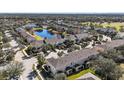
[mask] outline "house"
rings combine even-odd
[[[47,63],[51,68],[52,72],[55,73],[58,71],[62,71],[66,73],[66,75],[70,75],[81,70],[82,68],[82,70],[88,67],[89,63],[87,62],[93,58],[97,57],[97,56],[99,53],[98,48],[103,50],[104,51],[110,49],[114,49],[112,48],[118,47],[122,45],[124,45],[124,39],[120,40],[114,40],[111,42],[107,42],[106,44],[102,45],[98,45],[91,49],[83,49],[79,51],[74,51],[68,54],[63,57],[61,57],[57,59],[51,58],[47,59],[48,62]]]
[[[46,43],[54,45],[54,44],[63,43],[67,38],[68,40],[67,36],[66,38],[62,39],[64,38],[56,38],[48,39],[44,40],[46,41]],[[89,34],[85,33],[83,34],[79,34],[75,35],[77,36],[77,38],[73,35],[71,35],[69,36],[71,40],[74,40],[78,38],[79,40],[83,38],[85,38],[89,36]],[[32,44],[33,46],[37,48],[42,46],[43,42],[43,40],[39,40],[41,41],[36,41],[33,43]]]
[[[32,28],[37,27],[37,25],[33,23],[29,23],[31,24],[27,24],[23,26],[23,28],[30,27],[28,28]]]
[[[24,27],[20,27],[16,29],[17,33],[21,34],[19,35],[21,36],[27,40],[27,42],[34,46],[36,48],[38,48],[42,46],[43,42],[43,40],[38,40],[40,41],[35,40],[35,38],[25,31],[25,28],[28,27],[36,27],[36,24],[28,24],[26,25],[22,26]],[[62,43],[67,39],[69,38],[67,37],[63,38],[59,38],[55,37],[56,38],[49,39],[45,39],[45,42],[49,44],[53,44],[53,45],[58,43]],[[74,40],[79,39],[80,41],[80,39],[88,37],[90,35],[87,33],[83,33],[81,34],[71,35],[68,37],[72,40]]]
[[[82,68],[89,66],[85,63],[91,58],[95,55],[96,55],[100,52],[95,51],[97,50],[91,49],[83,49],[79,51],[75,51],[68,54],[63,57],[61,57],[57,59],[52,58],[48,59],[48,60],[47,64],[50,65],[53,70],[53,71],[57,72],[55,71],[63,71],[68,75],[72,74],[73,73],[73,69],[75,69],[75,67],[79,68],[80,71],[80,68],[84,69]]]

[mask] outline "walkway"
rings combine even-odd
[[[35,79],[32,74],[31,76],[32,72],[31,74],[32,70],[33,63],[34,65],[37,61],[37,59],[33,57],[28,59],[25,59],[23,54],[22,51],[18,51],[15,56],[15,60],[23,63],[25,71],[24,69],[24,71],[22,75],[21,74],[21,79],[24,80],[31,80]]]
[[[15,54],[15,61],[17,61],[23,63],[25,71],[24,69],[24,71],[22,75],[21,76],[21,80],[32,80],[36,78],[33,78],[32,72],[32,68],[33,64],[37,62],[37,59],[33,57],[29,59],[25,59],[23,54],[19,47],[17,46],[19,45],[14,39],[8,30],[7,31],[6,29],[5,34],[8,38],[13,38],[12,39],[9,43],[10,43],[11,47],[12,50],[13,48],[13,50],[18,52]]]

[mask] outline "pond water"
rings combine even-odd
[[[52,34],[47,31],[49,30],[42,30],[44,31],[39,31],[35,32],[35,34],[43,38],[51,39],[56,37],[55,36],[55,35]]]

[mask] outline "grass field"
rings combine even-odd
[[[118,22],[106,23],[106,22],[99,25],[103,26],[104,28],[109,27],[115,27],[117,31],[119,31],[122,25],[124,28],[124,23],[122,22],[123,23]],[[90,22],[83,22],[80,24],[84,25],[82,24],[88,24],[89,26]],[[92,22],[93,25],[96,25],[94,24],[98,25],[100,23]]]
[[[78,73],[67,77],[68,80],[74,80],[89,72],[93,74],[95,74],[95,72],[94,71],[90,69],[85,69],[87,70],[84,70]]]
[[[123,27],[124,25],[124,23],[116,22],[114,22],[109,24],[107,23],[102,23],[101,25],[106,28],[107,27],[115,27],[117,31],[119,31],[122,25]]]
[[[39,37],[41,36],[36,35],[34,36],[36,40],[42,40],[44,38]]]
[[[33,30],[43,30],[43,28],[39,28],[41,27],[37,28],[33,28]]]

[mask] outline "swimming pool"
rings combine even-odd
[[[35,34],[41,37],[51,39],[55,37],[56,36],[48,32],[48,30],[42,30],[44,31],[39,32],[41,31],[35,32]]]

